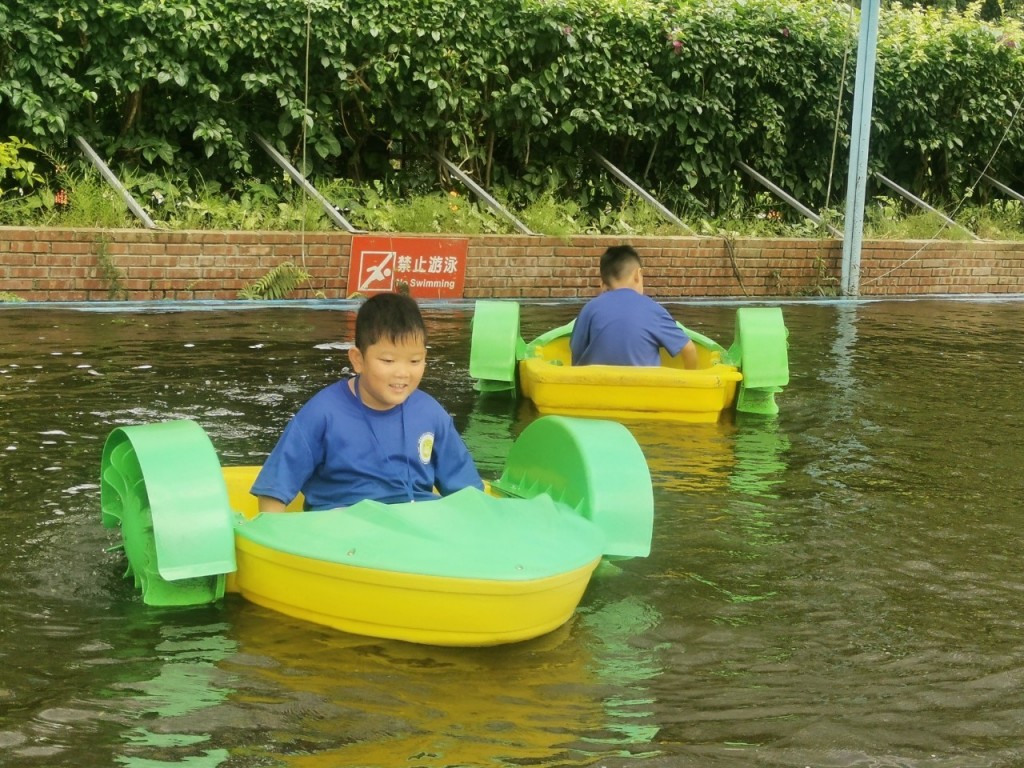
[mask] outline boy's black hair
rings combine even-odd
[[[369,346],[383,340],[394,342],[409,339],[422,339],[425,346],[427,339],[426,328],[419,308],[415,300],[407,295],[395,293],[380,293],[372,296],[361,305],[356,316],[355,345],[360,351],[365,352]]]
[[[629,245],[610,246],[600,258],[600,273],[602,282],[606,285],[610,285],[614,281],[618,281],[625,277],[635,263],[637,267],[642,266],[641,260],[635,249]]]

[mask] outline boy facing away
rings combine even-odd
[[[585,304],[576,320],[570,341],[573,365],[610,365],[659,366],[662,346],[673,357],[681,353],[685,369],[696,369],[698,362],[696,345],[679,326],[664,307],[643,294],[643,280],[641,260],[636,251],[628,244],[608,248],[599,261],[603,292]]]
[[[386,292],[367,299],[357,312],[354,347],[348,353],[356,376],[333,383],[315,394],[292,418],[259,473],[250,491],[258,497],[260,512],[281,511],[301,491],[304,495],[306,509],[319,510],[348,506],[367,498],[387,503],[436,499],[435,487],[443,496],[470,486],[483,489],[483,483],[469,453],[450,416],[432,396],[418,389],[425,369],[427,334],[417,302],[407,296]]]

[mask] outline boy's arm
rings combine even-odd
[[[588,323],[589,305],[585,305],[578,316],[571,332],[569,342],[571,358],[572,363],[575,364],[579,360],[589,344],[589,327]]]
[[[445,414],[448,422],[443,430],[438,430],[440,439],[435,443],[435,448],[438,452],[435,468],[435,486],[442,496],[450,494],[467,487],[483,488],[483,481],[467,446],[458,432],[450,415]]]
[[[684,368],[692,370],[698,368],[698,353],[696,343],[690,339],[680,352],[684,366]]]
[[[291,500],[295,498],[311,475],[315,461],[305,433],[311,429],[308,420],[303,421],[304,407],[289,422],[272,451],[265,461],[250,489],[250,493],[256,497],[259,512],[284,511]]]
[[[453,432],[454,441],[458,442],[459,450],[453,451],[443,472],[438,474],[444,475],[436,478],[438,490],[444,495],[448,495],[464,488],[473,487],[483,490],[483,481],[470,454],[459,436]]]
[[[261,495],[257,496],[258,502],[258,508],[260,512],[282,512],[287,508],[285,503],[275,498],[267,496]]]

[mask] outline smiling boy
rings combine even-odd
[[[443,496],[470,486],[482,489],[483,483],[450,415],[432,396],[418,389],[425,370],[427,333],[420,311],[412,297],[384,292],[365,301],[356,315],[355,345],[348,354],[356,376],[334,383],[314,395],[292,418],[262,468],[250,492],[258,497],[260,512],[281,511],[300,491],[305,495],[305,509],[319,510],[347,506],[367,498],[387,503],[436,499],[438,490]]]

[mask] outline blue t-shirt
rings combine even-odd
[[[388,503],[437,498],[434,487],[444,496],[470,486],[482,489],[483,483],[471,457],[450,416],[433,397],[417,388],[403,404],[382,412],[366,407],[342,380],[316,393],[292,418],[255,480],[250,493],[289,502],[301,491],[304,495],[306,509],[320,510],[348,506],[366,498]]]
[[[630,288],[621,288],[602,292],[584,306],[575,322],[570,342],[573,365],[611,365],[660,366],[660,348],[665,348],[672,357],[677,356],[690,340],[665,308],[650,298]]]

